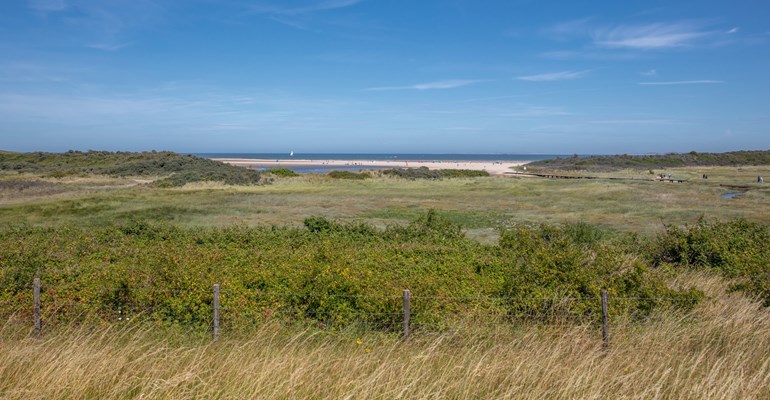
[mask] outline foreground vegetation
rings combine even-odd
[[[399,328],[402,289],[410,289],[414,295],[414,322],[438,330],[457,319],[480,313],[490,319],[547,321],[563,318],[578,321],[598,321],[599,290],[608,289],[613,298],[612,312],[640,318],[660,307],[687,310],[703,297],[697,289],[667,286],[664,269],[651,269],[637,249],[642,244],[632,236],[604,237],[602,232],[586,225],[519,227],[504,232],[498,246],[484,245],[464,237],[460,228],[431,211],[407,227],[391,226],[381,231],[365,224],[338,224],[322,218],[307,219],[307,229],[277,228],[180,229],[172,226],[141,223],[104,229],[50,228],[17,228],[0,233],[0,312],[26,314],[31,300],[30,283],[35,276],[44,282],[43,299],[48,308],[58,310],[51,321],[67,321],[93,315],[106,321],[131,313],[164,324],[207,326],[211,318],[211,286],[219,282],[225,291],[221,302],[233,327],[250,327],[271,319],[291,319],[340,329],[362,321],[377,329]]]
[[[44,283],[44,301],[48,308],[58,310],[51,320],[66,322],[87,316],[109,321],[128,313],[163,324],[207,326],[211,318],[211,285],[220,283],[224,290],[222,304],[233,329],[254,327],[273,319],[286,319],[338,329],[362,322],[375,329],[390,330],[399,327],[402,288],[414,292],[414,322],[439,331],[456,320],[481,312],[491,321],[598,321],[599,290],[607,289],[612,297],[612,314],[641,318],[660,308],[689,310],[703,297],[699,290],[690,286],[675,288],[666,282],[677,270],[705,269],[734,280],[734,288],[770,301],[766,276],[770,275],[770,237],[767,226],[742,220],[712,224],[704,222],[683,229],[672,227],[652,239],[604,231],[584,224],[557,226],[521,226],[502,232],[499,245],[489,246],[465,238],[459,227],[431,211],[407,227],[391,226],[382,231],[365,224],[338,224],[320,217],[306,219],[306,229],[276,228],[181,229],[172,226],[141,223],[97,230],[21,228],[0,232],[0,311],[6,314],[29,312],[31,280],[38,276]]]
[[[112,399],[137,398],[217,398],[228,399],[261,398],[473,399],[477,398],[522,399],[626,398],[631,399],[765,399],[770,397],[770,315],[760,305],[738,294],[725,294],[721,279],[691,273],[681,278],[704,289],[711,300],[700,304],[686,321],[675,315],[658,314],[646,323],[623,326],[611,320],[610,351],[602,351],[599,331],[592,324],[544,329],[531,326],[450,332],[437,335],[417,335],[404,344],[395,336],[366,333],[344,332],[331,335],[314,329],[299,332],[268,324],[248,337],[223,336],[217,343],[191,336],[170,335],[130,325],[98,329],[71,328],[49,333],[38,339],[25,338],[12,323],[5,324],[0,335],[0,397],[8,399],[47,398],[89,398]]]

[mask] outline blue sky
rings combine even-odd
[[[268,1],[241,0],[10,0],[0,3],[0,149],[59,151],[74,149],[139,150],[162,149],[186,152],[289,152],[550,153],[630,153],[770,149],[770,3],[763,1],[652,1],[314,0]]]

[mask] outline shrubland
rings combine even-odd
[[[211,181],[222,182],[229,185],[252,185],[260,183],[260,175],[257,171],[233,166],[204,158],[164,151],[160,152],[146,152],[69,151],[65,153],[46,153],[42,152],[26,153],[0,153],[0,170],[39,174],[46,177],[59,178],[75,175],[105,175],[118,177],[139,176],[158,178],[153,184],[162,187],[182,186],[192,182]]]
[[[582,170],[597,171],[607,171],[630,168],[635,169],[648,169],[702,166],[731,166],[764,165],[770,164],[770,150],[764,151],[739,151],[719,153],[701,153],[697,152],[644,155],[628,155],[576,156],[533,161],[526,166],[531,169]]]
[[[133,312],[161,324],[206,325],[210,322],[212,284],[222,284],[225,320],[232,320],[232,326],[256,326],[274,318],[342,328],[361,320],[380,330],[399,326],[402,289],[410,289],[414,297],[413,322],[440,329],[459,317],[481,311],[495,319],[549,321],[557,317],[593,323],[598,316],[597,300],[602,289],[610,291],[612,313],[641,319],[660,308],[688,311],[704,297],[696,287],[669,284],[676,272],[713,268],[736,282],[734,289],[768,298],[766,278],[769,272],[767,226],[743,221],[700,223],[693,227],[671,228],[651,239],[581,224],[516,226],[502,231],[498,245],[486,245],[466,238],[460,228],[432,210],[405,226],[395,224],[380,230],[365,223],[340,223],[321,217],[307,218],[304,228],[276,227],[183,228],[164,224],[137,222],[97,229],[16,227],[0,231],[0,307],[4,313],[28,313],[33,276],[43,280],[45,304],[60,310],[57,315],[63,321],[85,315],[109,320],[119,313]]]

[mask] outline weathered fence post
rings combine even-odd
[[[607,290],[601,290],[602,310],[602,327],[603,349],[608,351],[609,345],[609,335],[608,312],[608,294]]]
[[[403,337],[404,341],[408,340],[410,335],[410,303],[411,297],[409,289],[405,289],[403,292]]]
[[[220,291],[220,284],[214,284],[213,287],[213,339],[214,341],[218,340],[219,334],[219,315],[220,301],[219,297]]]
[[[40,308],[40,278],[35,277],[33,281],[33,300],[34,306],[33,310],[34,326],[34,336],[39,338],[41,331]]]

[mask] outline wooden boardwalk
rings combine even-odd
[[[685,183],[689,181],[684,179],[664,178],[642,178],[620,177],[609,177],[587,176],[577,176],[553,174],[535,173],[513,172],[506,172],[505,176],[517,176],[536,177],[554,179],[574,179],[597,180],[608,180],[631,181],[658,182]]]

